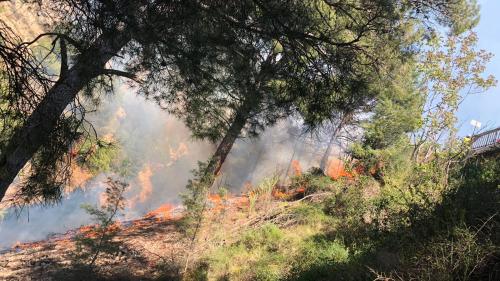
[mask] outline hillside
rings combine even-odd
[[[77,234],[99,241],[91,225],[35,243],[22,243],[0,254],[0,277],[4,280],[109,280],[427,280],[459,280],[465,273],[468,280],[496,280],[500,273],[498,238],[498,217],[494,210],[498,208],[498,178],[480,176],[498,172],[497,158],[480,160],[482,172],[468,178],[467,183],[476,183],[476,190],[471,193],[470,185],[461,185],[441,195],[437,204],[413,214],[415,207],[398,201],[390,187],[381,185],[372,179],[362,176],[346,177],[335,180],[312,172],[296,176],[288,188],[264,183],[243,196],[211,195],[208,199],[201,226],[194,231],[185,225],[182,208],[165,205],[141,219],[113,224],[108,230],[118,229],[112,240],[119,246],[115,252],[101,253],[90,269],[87,260],[77,258],[79,252],[95,250],[87,248],[76,248]],[[476,162],[463,169],[465,174],[478,167]],[[483,212],[478,212],[477,203],[483,206]],[[462,214],[457,219],[456,212]]]
[[[95,278],[101,278],[107,280],[168,280],[180,278],[189,253],[190,265],[195,264],[206,254],[222,245],[228,245],[236,241],[238,234],[252,228],[258,228],[262,225],[273,220],[273,216],[279,216],[293,204],[273,199],[259,204],[257,208],[250,211],[248,197],[221,197],[215,194],[208,199],[208,207],[202,225],[194,243],[192,243],[192,236],[184,231],[179,223],[182,219],[182,208],[166,205],[147,214],[144,218],[115,223],[119,230],[113,240],[121,244],[118,252],[110,256],[102,255],[96,264],[96,272]],[[4,250],[0,254],[0,280],[88,280],[88,275],[79,276],[81,270],[74,257],[77,250],[75,243],[75,238],[78,234],[93,237],[93,226],[86,226],[60,234],[55,234],[46,240],[34,242],[16,244],[13,248]]]
[[[496,30],[499,1],[471,0],[401,0],[379,1],[353,0],[241,0],[225,1],[193,0],[161,1],[107,0],[0,0],[0,281],[30,280],[265,281],[500,281],[500,130],[497,125],[499,96],[482,98],[498,90],[499,61],[493,55],[500,52],[497,35],[483,31]]]

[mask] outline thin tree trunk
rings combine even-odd
[[[219,144],[208,165],[206,172],[215,176],[219,173],[225,160],[236,140],[239,136],[242,130],[247,122],[248,115],[250,111],[249,107],[244,104],[236,115],[232,123],[221,142]]]
[[[326,150],[322,157],[320,164],[320,169],[326,174],[327,172],[329,157],[333,148],[333,146],[339,132],[348,120],[348,114],[344,114],[344,115],[340,120],[338,125],[332,133]]]
[[[61,115],[69,104],[73,102],[78,93],[93,79],[101,74],[107,62],[113,57],[130,41],[130,36],[126,33],[117,31],[113,33],[104,33],[86,50],[78,57],[75,64],[65,74],[48,92],[44,98],[24,124],[13,135],[5,149],[0,155],[0,202],[4,196],[9,186],[13,181],[19,172],[33,156],[41,146],[48,142],[50,133],[53,131]]]
[[[221,142],[220,142],[207,167],[204,172],[205,175],[210,175],[217,176],[234,143],[240,134],[246,124],[251,108],[247,102],[245,102],[236,115],[232,123]],[[184,274],[187,271],[191,254],[197,234],[200,228],[203,217],[202,215],[206,208],[207,203],[206,194],[202,197],[204,201],[202,209],[198,217],[198,219],[191,241],[190,250],[187,254],[184,270]],[[210,177],[210,180],[203,183],[209,188],[213,185],[216,177]]]

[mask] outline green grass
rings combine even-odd
[[[500,186],[497,178],[500,168],[497,159],[484,161],[480,164],[473,163],[459,172],[467,177],[463,180],[457,180],[444,191],[439,184],[433,191],[432,204],[420,200],[429,193],[412,193],[407,186],[399,187],[390,182],[380,188],[380,192],[371,192],[369,197],[365,192],[373,183],[372,179],[360,178],[354,182],[334,182],[320,175],[308,174],[296,179],[295,183],[320,192],[327,190],[332,195],[313,203],[306,200],[289,205],[275,222],[282,226],[269,223],[233,235],[239,238],[230,244],[218,247],[206,254],[191,275],[203,276],[201,280],[372,280],[378,277],[389,277],[395,280],[458,280],[462,281],[483,280],[497,280],[500,275],[500,265],[497,258],[500,254],[500,225],[498,211],[500,204]],[[431,180],[421,177],[424,189],[432,189]],[[414,191],[419,189],[409,186]]]

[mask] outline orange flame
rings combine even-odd
[[[84,185],[88,180],[92,178],[92,174],[87,170],[75,164],[72,164],[72,172],[70,182],[70,187],[80,187]],[[66,190],[68,191],[68,192],[73,190],[75,188],[71,188]]]
[[[23,243],[17,240],[13,247],[14,248],[22,250],[31,249],[38,247],[44,246],[43,245],[43,241],[35,242],[27,242]]]
[[[218,194],[209,194],[207,199],[212,205],[211,210],[215,212],[224,210],[226,207],[226,203],[228,199],[228,195],[223,197]]]
[[[163,204],[158,208],[152,211],[148,212],[145,216],[147,218],[152,218],[154,217],[158,219],[159,220],[167,220],[172,218],[172,214],[171,212],[174,208],[174,206],[170,204]]]
[[[281,200],[286,199],[288,196],[289,195],[285,192],[277,188],[276,188],[272,190],[272,197],[276,199]]]
[[[148,164],[146,164],[142,170],[138,173],[138,180],[141,187],[141,191],[139,195],[139,201],[143,203],[147,200],[152,193],[153,189],[151,178],[153,174],[152,167]]]
[[[353,173],[349,172],[345,170],[345,165],[343,161],[339,159],[333,159],[329,161],[327,171],[327,175],[333,179],[336,180],[343,177],[349,178],[353,178],[354,177]]]
[[[171,160],[175,162],[176,161],[183,156],[187,154],[188,154],[188,148],[186,144],[182,142],[179,144],[177,149],[169,148],[169,152]]]
[[[121,105],[117,110],[114,115],[114,119],[115,118],[119,120],[124,119],[127,115],[126,111]]]
[[[100,235],[99,234],[97,230],[97,225],[85,225],[87,226],[82,226],[78,228],[78,232],[82,234],[85,238],[96,238]],[[115,232],[123,228],[121,222],[117,221],[107,227],[105,230],[106,233],[111,232]]]
[[[291,164],[293,171],[294,175],[296,176],[300,176],[302,173],[302,168],[299,161],[297,160],[292,160]]]

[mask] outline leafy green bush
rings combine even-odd
[[[250,250],[258,247],[262,247],[269,251],[276,251],[280,246],[282,242],[283,236],[282,232],[276,225],[272,224],[266,224],[261,227],[255,230],[251,230],[245,233],[242,237],[239,243],[240,243]]]
[[[292,267],[293,269],[288,279],[293,280],[332,280],[333,276],[337,269],[341,268],[344,263],[348,262],[349,258],[349,250],[340,242],[335,240],[331,241],[323,236],[316,236],[303,242],[301,248],[299,255],[295,258]]]
[[[496,274],[490,263],[495,263],[495,257],[498,253],[498,247],[493,245],[490,241],[480,241],[476,231],[462,227],[457,227],[449,233],[444,233],[436,235],[428,239],[422,239],[418,241],[416,245],[410,245],[402,250],[401,266],[395,272],[406,280],[440,280],[447,281],[458,280],[462,281],[471,280],[498,280],[492,276],[499,276],[500,265],[496,264]]]
[[[244,232],[239,240],[231,245],[220,248],[208,255],[204,261],[209,265],[208,274],[210,280],[279,280],[279,278],[287,268],[286,263],[286,245],[289,242],[280,228],[273,224],[266,224],[261,227]]]
[[[206,204],[207,197],[209,189],[213,182],[214,177],[212,173],[206,173],[209,162],[198,162],[198,168],[193,170],[192,171],[194,178],[189,180],[186,188],[186,192],[180,195],[184,206],[186,207],[183,218],[178,223],[180,229],[191,235],[195,235],[198,228],[201,223]]]
[[[291,215],[296,222],[303,225],[308,224],[318,224],[328,222],[330,218],[324,213],[320,204],[305,203],[299,205],[295,207],[291,210]]]

